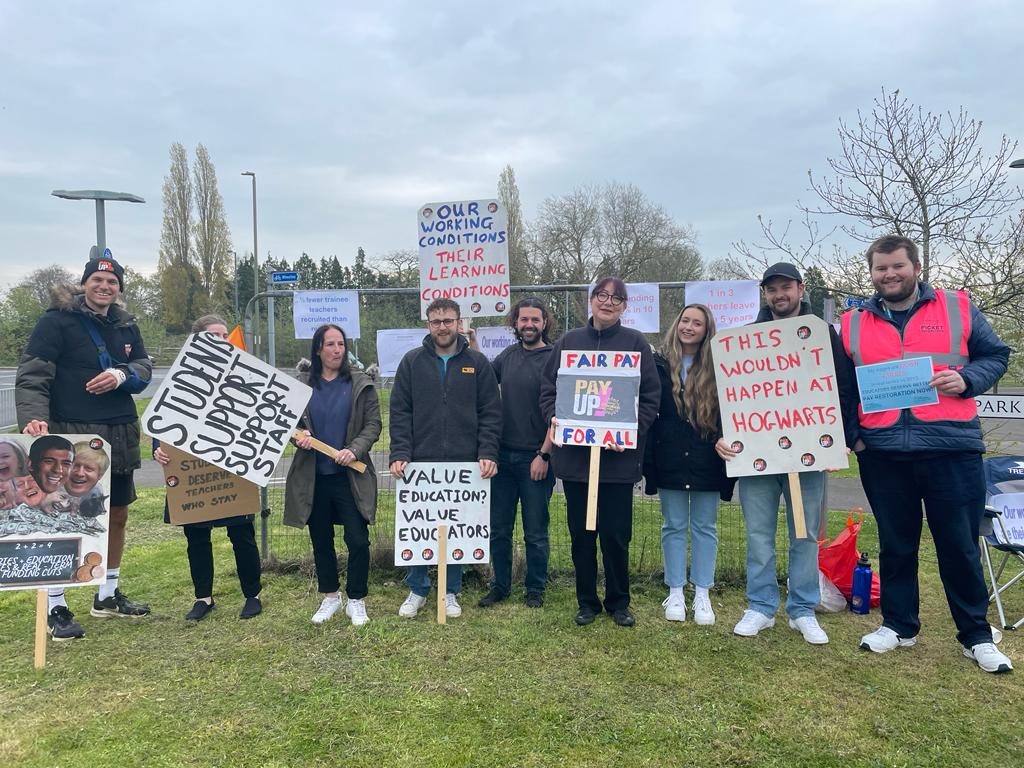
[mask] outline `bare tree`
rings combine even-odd
[[[417,252],[409,249],[391,251],[375,258],[372,265],[392,287],[416,287],[419,283],[419,256]]]
[[[25,287],[43,308],[50,305],[50,289],[56,285],[67,284],[77,284],[78,281],[70,271],[56,264],[36,269],[20,282],[17,287]]]
[[[559,197],[550,197],[542,202],[533,229],[537,249],[542,256],[541,273],[546,281],[574,283],[584,283],[596,275],[603,261],[602,242],[600,191],[593,187],[578,187],[569,194]]]
[[[204,145],[198,144],[195,151],[195,161],[192,168],[193,191],[196,218],[192,224],[194,264],[199,277],[199,288],[209,304],[203,309],[221,309],[227,304],[227,287],[229,282],[231,243],[230,232],[225,217],[222,198],[218,189],[215,168]]]

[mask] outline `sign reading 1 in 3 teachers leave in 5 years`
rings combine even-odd
[[[724,438],[739,455],[726,463],[727,474],[731,477],[802,472],[847,467],[846,447],[828,325],[815,315],[803,316],[734,328],[719,333],[711,340]]]
[[[418,239],[420,263],[420,294],[421,318],[426,318],[425,308],[436,298],[450,298],[459,303],[462,318],[503,316],[508,312],[510,289],[508,262],[507,213],[499,201],[491,199],[427,204],[418,211]]]
[[[602,446],[610,442],[632,449],[637,448],[638,412],[641,356],[640,352],[585,351],[563,350],[556,382],[555,414],[558,424],[555,434],[555,444],[578,446]]]
[[[490,480],[481,479],[478,462],[410,462],[406,466],[403,476],[396,482],[395,565],[430,565],[438,563],[438,526],[445,524],[448,528],[446,552],[448,564],[489,562],[490,524]]]

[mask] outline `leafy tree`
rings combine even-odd
[[[228,277],[230,270],[231,238],[224,212],[223,201],[218,189],[215,168],[204,145],[200,144],[196,147],[192,175],[195,210],[195,219],[192,225],[194,264],[199,281],[197,293],[202,296],[204,305],[201,310],[222,311],[228,304]]]
[[[520,285],[529,283],[531,279],[531,272],[527,256],[525,222],[523,216],[515,173],[511,165],[506,165],[499,176],[498,185],[498,196],[507,213],[508,221],[507,231],[510,280],[512,285]]]

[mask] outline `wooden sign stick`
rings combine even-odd
[[[586,516],[586,530],[591,531],[595,531],[597,526],[597,503],[598,497],[601,450],[600,446],[595,445],[591,446],[588,483],[587,509]]]
[[[338,450],[323,442],[315,438],[312,438],[312,449],[332,459],[333,460]],[[366,464],[358,460],[354,460],[347,465],[343,465],[359,473],[364,473],[366,469]],[[293,439],[298,440],[305,439],[306,435],[303,430],[296,429],[293,434]]]
[[[438,526],[438,567],[437,590],[437,622],[442,625],[446,624],[446,620],[447,566],[447,537],[448,527],[445,523]]]
[[[41,669],[45,667],[46,657],[48,602],[48,593],[46,589],[37,589],[36,614],[34,660],[34,669]]]
[[[794,531],[797,538],[803,539],[808,538],[800,482],[799,477],[799,473],[791,472],[788,475],[794,526]]]

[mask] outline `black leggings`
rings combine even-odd
[[[324,593],[338,592],[339,586],[337,555],[335,549],[335,524],[344,526],[344,538],[348,551],[348,558],[346,578],[346,594],[351,599],[363,599],[368,592],[369,550],[368,523],[359,511],[351,492],[350,481],[346,473],[334,475],[316,475],[314,497],[308,525],[312,545],[319,592]]]
[[[256,544],[254,526],[250,520],[240,524],[227,526],[227,534],[232,544],[238,576],[243,594],[247,598],[255,597],[261,593],[261,570],[259,554]],[[183,529],[188,544],[187,549],[190,571],[197,599],[211,597],[213,584],[214,564],[211,540],[212,527],[185,525]]]

